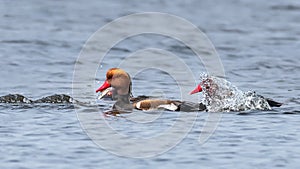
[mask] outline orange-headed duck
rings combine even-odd
[[[174,111],[202,111],[206,109],[205,105],[201,103],[196,103],[180,101],[176,100],[154,99],[147,96],[142,96],[136,98],[132,97],[131,90],[132,82],[131,84],[131,79],[129,74],[123,70],[119,68],[112,68],[107,71],[106,75],[106,79],[102,86],[97,89],[96,92],[103,92],[102,96],[107,95],[111,96],[116,101],[113,107],[113,112],[117,111],[121,113],[124,112],[129,112],[133,109],[143,110],[162,109]]]

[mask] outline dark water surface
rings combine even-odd
[[[0,0],[0,96],[11,94],[21,94],[32,100],[55,94],[72,95],[72,81],[74,65],[83,45],[92,34],[107,23],[119,17],[132,13],[153,11],[170,13],[187,19],[206,33],[216,48],[222,60],[227,79],[244,91],[253,90],[262,95],[284,103],[281,108],[276,108],[271,111],[257,111],[224,113],[217,129],[212,137],[203,146],[197,143],[204,122],[209,113],[204,112],[199,114],[193,128],[184,140],[171,150],[161,155],[145,159],[134,159],[116,156],[101,149],[90,140],[81,127],[73,105],[69,103],[14,103],[8,104],[0,103],[0,168],[159,168],[299,168],[300,150],[300,80],[299,76],[300,68],[300,1],[294,0],[260,1],[244,0],[210,1],[212,0],[164,1],[153,0],[145,1],[99,1],[95,0],[87,1],[80,0],[66,1],[42,1],[32,0],[22,1]],[[195,74],[199,74],[205,70],[199,62],[189,59],[193,53],[185,46],[168,38],[154,35],[145,35],[132,38],[120,43],[108,53],[97,74],[96,83],[105,79],[104,73],[108,68],[117,66],[122,58],[137,50],[147,47],[155,47],[165,49],[183,58]],[[134,95],[149,94],[155,89],[164,92],[166,98],[180,98],[177,86],[173,79],[162,72],[151,70],[141,73],[133,79]],[[148,137],[156,134],[164,127],[171,124],[179,113],[163,112],[162,120],[152,121],[150,126],[140,125],[133,126],[123,118],[113,117],[106,120],[121,132]],[[100,103],[103,109],[109,109],[112,102],[106,101]],[[86,96],[87,100],[93,100],[94,96]],[[87,111],[88,107],[78,107]],[[94,90],[94,86],[86,86]],[[174,64],[174,71],[178,70]]]

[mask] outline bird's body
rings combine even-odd
[[[102,92],[99,98],[105,97],[109,97],[116,101],[113,107],[112,113],[120,112],[120,113],[124,112],[128,113],[135,109],[146,111],[149,110],[161,109],[173,111],[183,111],[187,112],[208,110],[208,106],[219,106],[220,108],[214,110],[219,111],[239,111],[255,109],[260,109],[265,110],[272,109],[269,107],[280,107],[282,104],[278,102],[268,99],[256,94],[255,92],[251,95],[246,95],[228,82],[224,79],[213,77],[207,78],[200,83],[190,94],[198,93],[203,91],[204,97],[204,101],[206,98],[206,105],[202,103],[197,103],[175,100],[163,99],[146,96],[133,97],[131,92],[132,88],[132,84],[131,79],[129,74],[123,70],[119,68],[112,68],[107,71],[106,75],[106,79],[102,86],[95,91],[98,92]],[[256,98],[251,100],[251,97]],[[250,102],[249,100],[247,97],[250,97]]]
[[[107,96],[108,92],[113,100],[117,100],[113,106],[113,112],[119,111],[122,112],[129,112],[135,109],[146,111],[149,110],[161,109],[173,111],[202,111],[206,109],[205,105],[201,104],[181,101],[177,100],[173,100],[154,98],[147,96],[132,97],[131,90],[132,86],[131,79],[129,74],[123,70],[118,68],[112,68],[107,71],[106,76],[106,80],[100,88],[95,91],[98,92],[103,92],[102,97]],[[108,88],[113,87],[110,89]],[[109,89],[106,91],[104,90]]]

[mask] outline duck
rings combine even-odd
[[[106,79],[102,85],[96,90],[96,93],[101,92],[100,98],[105,97],[110,97],[116,101],[113,106],[112,109],[113,114],[126,113],[130,112],[134,109],[145,111],[149,110],[162,109],[172,111],[202,111],[206,109],[206,106],[203,104],[195,103],[184,101],[164,99],[159,99],[146,96],[133,97],[132,92],[132,83],[130,75],[124,70],[120,68],[110,68],[106,74]]]
[[[228,96],[230,97],[233,96],[233,92],[229,90],[227,91],[225,90],[232,88],[236,88],[237,91],[238,89],[233,85],[232,85],[227,81],[223,79],[224,82],[226,82],[226,84],[230,84],[233,87],[223,88],[221,89],[215,81],[220,80],[220,78],[214,77],[205,77],[203,81],[196,86],[190,93],[190,95],[198,93],[203,91],[204,90],[205,90],[206,96],[212,98],[214,97],[219,98],[222,96],[215,96],[221,93],[224,94],[224,93]],[[273,99],[263,97],[262,95],[257,95],[254,91],[252,94],[254,93],[256,97],[261,98],[261,99],[266,101],[270,107],[280,107],[284,104],[279,102],[273,100]],[[217,90],[219,90],[224,90],[221,92]],[[244,94],[247,95],[247,93]],[[211,100],[213,99],[209,99]]]

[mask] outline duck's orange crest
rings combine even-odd
[[[125,75],[126,77],[127,73],[125,71],[119,68],[112,68],[108,70],[106,74],[107,81],[108,80],[114,78],[112,77],[117,77],[123,75]]]

